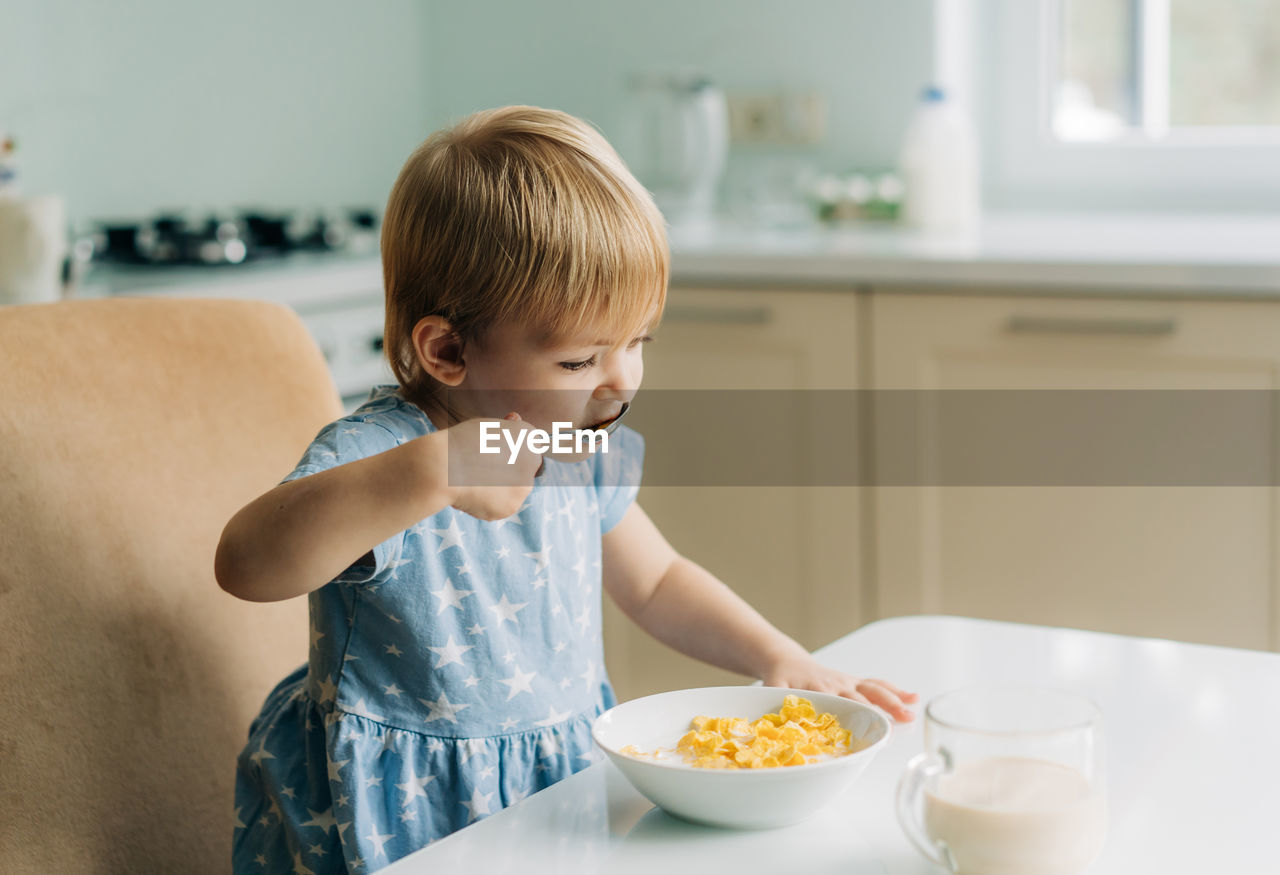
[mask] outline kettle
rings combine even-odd
[[[717,190],[724,172],[729,142],[728,110],[725,94],[706,77],[695,73],[635,74],[628,79],[627,111],[621,125],[620,152],[637,178],[650,191],[658,207],[672,228],[708,227],[714,218]]]

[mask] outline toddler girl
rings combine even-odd
[[[648,633],[689,655],[774,685],[829,691],[876,704],[903,720],[914,697],[884,682],[860,680],[821,666],[704,569],[676,554],[635,502],[644,442],[624,426],[609,436],[608,452],[541,457],[522,442],[519,452],[481,453],[482,424],[511,433],[563,423],[586,429],[614,418],[641,383],[643,346],[665,303],[669,259],[663,223],[650,198],[598,132],[571,116],[527,106],[478,113],[429,138],[409,157],[390,194],[382,231],[387,353],[399,386],[378,387],[360,409],[323,429],[284,482],[242,509],[226,526],[215,562],[222,588],[242,598],[263,602],[310,594],[310,659],[275,688],[252,725],[237,767],[234,871],[315,873],[373,870],[566,777],[595,761],[590,724],[616,701],[602,661],[601,590]]]

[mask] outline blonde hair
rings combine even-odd
[[[651,198],[600,133],[581,120],[562,112],[525,105],[478,112],[430,136],[408,158],[391,190],[382,226],[381,249],[386,299],[385,348],[392,370],[409,398],[420,403],[433,399],[440,385],[419,366],[411,337],[414,326],[424,317],[438,314],[447,320],[463,344],[481,341],[487,327],[510,320],[529,326],[543,343],[552,343],[592,327],[616,335],[635,332],[658,319],[665,304],[670,259],[663,220]]]

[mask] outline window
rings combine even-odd
[[[1166,211],[1275,213],[1280,210],[1280,0],[949,0],[967,10],[965,29],[953,24],[951,43],[969,45],[973,99],[982,142],[985,202],[992,209]]]
[[[1175,134],[1191,133],[1224,141],[1280,133],[1280,0],[1058,0],[1050,19],[1051,49],[1056,48],[1056,77],[1051,79],[1052,131],[1062,141],[1112,140],[1138,136],[1156,139]]]

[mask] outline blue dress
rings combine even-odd
[[[581,770],[599,758],[589,732],[594,719],[617,702],[604,667],[601,621],[601,535],[620,521],[636,495],[644,449],[641,436],[624,426],[609,437],[609,452],[573,464],[550,461],[521,510],[507,520],[485,522],[449,507],[375,547],[373,566],[355,566],[309,595],[310,659],[274,688],[251,727],[237,766],[233,860],[235,873],[321,873],[374,870]],[[390,449],[436,429],[422,410],[389,386],[379,387],[357,411],[320,431],[289,480]]]

